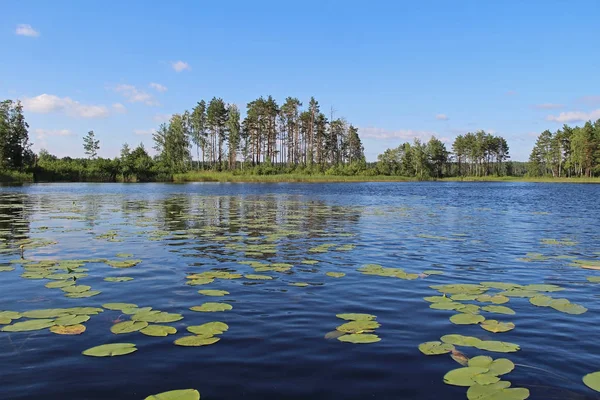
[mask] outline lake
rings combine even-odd
[[[597,336],[600,319],[600,285],[587,278],[600,276],[600,186],[571,184],[422,182],[416,183],[284,184],[41,184],[0,188],[0,311],[14,311],[0,315],[0,399],[138,399],[174,389],[198,389],[203,399],[466,399],[468,387],[444,383],[444,375],[463,366],[447,353],[454,344],[457,361],[482,355],[511,360],[514,369],[498,378],[529,391],[531,399],[600,399],[600,395],[582,382],[584,375],[600,370],[600,341]],[[81,354],[90,348],[111,343],[132,343],[138,351],[114,357],[96,357]],[[192,334],[185,329],[218,320],[229,327],[210,334]],[[446,335],[441,355],[426,355],[418,349],[421,343],[438,341]],[[55,334],[59,318],[63,327],[84,325],[86,332],[70,335]],[[173,326],[178,333],[155,337],[147,325]],[[487,306],[506,306],[515,314],[499,314]],[[34,330],[17,323],[35,321],[44,327]],[[197,342],[203,346],[181,346],[173,343],[189,335],[180,344]],[[335,315],[350,313],[370,314],[342,319]],[[113,333],[115,325],[130,333]]]

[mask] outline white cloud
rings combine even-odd
[[[549,103],[541,103],[543,104],[538,104],[533,106],[533,108],[540,110],[546,110],[555,109],[559,109],[565,107],[561,104]]]
[[[68,97],[62,98],[54,95],[46,94],[42,94],[32,98],[23,98],[23,104],[24,108],[29,111],[35,113],[39,113],[64,112],[66,115],[85,118],[92,118],[105,117],[109,115],[109,109],[103,105],[84,105]]]
[[[171,64],[173,69],[177,72],[181,72],[185,70],[191,70],[191,66],[186,62],[179,60],[181,61],[171,62]]]
[[[173,114],[156,114],[153,116],[153,120],[160,123],[167,122],[171,119],[172,115]]]
[[[154,129],[149,129],[145,130],[139,129],[137,129],[133,131],[135,135],[151,135],[157,131]]]
[[[70,130],[64,129],[59,130],[55,130],[39,129],[39,128],[34,131],[36,138],[40,139],[44,139],[48,137],[65,136],[70,136],[74,135]]]
[[[164,92],[165,92],[169,89],[167,87],[158,83],[155,83],[153,82],[149,84],[149,87],[161,93]]]
[[[112,106],[113,111],[120,114],[122,113],[126,113],[127,111],[126,107],[123,104],[119,103],[114,103]]]
[[[447,115],[443,114],[437,114],[435,117],[436,120],[441,120],[445,121],[450,119],[449,118]]]
[[[140,102],[150,106],[155,106],[159,105],[152,95],[145,92],[137,89],[135,86],[126,84],[121,84],[114,87],[113,90],[118,93],[124,96],[129,102],[134,103]]]
[[[372,127],[367,127],[365,128],[359,128],[359,134],[361,138],[386,139],[400,139],[408,141],[412,141],[416,138],[423,140],[429,140],[431,136],[435,136],[437,133],[428,131],[406,130],[401,130],[391,131],[380,128]]]
[[[589,112],[577,111],[562,112],[557,116],[550,115],[546,117],[547,120],[562,123],[583,121],[600,119],[600,108]]]
[[[41,34],[39,32],[32,28],[32,26],[28,24],[19,24],[14,32],[18,35],[30,37],[37,37]]]

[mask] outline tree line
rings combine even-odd
[[[600,176],[600,119],[594,122],[588,121],[581,127],[577,126],[571,127],[565,124],[562,128],[554,132],[546,130],[539,135],[530,155],[528,174],[532,176],[575,177],[587,177]]]
[[[483,131],[457,136],[452,145],[452,151],[449,151],[444,143],[434,136],[426,143],[417,138],[412,143],[403,143],[396,148],[388,149],[378,156],[376,167],[379,174],[386,175],[395,175],[411,177],[416,177],[420,179],[449,177],[450,176],[473,176],[477,177],[493,175],[501,176],[516,174],[511,164],[505,162],[510,158],[508,144],[504,138],[492,135]]]
[[[207,104],[203,99],[190,111],[172,115],[168,123],[161,124],[153,137],[159,161],[166,165],[174,172],[185,172],[191,169],[232,170],[254,167],[263,163],[291,167],[307,167],[322,173],[328,168],[356,163],[365,163],[364,150],[357,128],[342,118],[327,117],[320,109],[319,103],[312,96],[305,110],[298,98],[288,97],[280,107],[271,95],[251,101],[246,106],[246,115],[242,121],[239,108],[234,104],[226,104],[221,98],[213,97]],[[197,163],[192,162],[195,149]]]

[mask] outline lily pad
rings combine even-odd
[[[489,305],[490,306],[486,306],[482,307],[482,310],[493,313],[509,315],[512,315],[517,314],[510,308],[505,306]]]
[[[59,317],[69,314],[65,309],[42,309],[38,310],[34,310],[23,312],[22,316],[26,318],[39,318],[43,319]]]
[[[421,343],[418,347],[421,352],[426,355],[437,355],[449,353],[456,348],[452,344],[444,343],[436,341]]]
[[[467,392],[467,398],[470,400],[524,400],[528,398],[530,394],[528,389],[524,388],[510,388],[511,383],[506,381],[500,381],[496,383],[487,385],[481,385],[477,384],[470,387]]]
[[[524,291],[525,290],[532,290],[540,292],[552,292],[561,291],[565,289],[557,285],[549,284],[531,284],[529,285],[523,286]]]
[[[221,339],[218,337],[207,337],[200,335],[194,336],[186,336],[178,339],[174,342],[176,345],[190,347],[197,347],[209,345],[213,344],[219,341]]]
[[[101,291],[96,291],[98,290],[93,291],[89,290],[81,293],[68,293],[67,292],[66,297],[73,298],[87,298],[95,296],[101,293]]]
[[[473,314],[466,314],[460,313],[454,315],[450,317],[450,321],[455,324],[460,325],[479,324],[486,320],[484,316]]]
[[[590,276],[586,278],[589,282],[594,283],[600,283],[600,276]]]
[[[14,270],[15,269],[14,267],[6,266],[0,266],[0,272],[9,272]]]
[[[97,357],[108,357],[124,355],[132,353],[137,351],[135,344],[129,343],[116,343],[112,344],[109,344],[93,347],[82,352],[83,355]]]
[[[231,310],[233,308],[230,304],[224,303],[209,302],[205,303],[200,306],[196,306],[190,307],[190,310],[200,312],[219,312]]]
[[[490,296],[490,295],[485,294],[477,297],[476,300],[480,302],[490,302],[494,304],[503,304],[508,302],[509,298],[505,296],[499,295]]]
[[[200,394],[197,390],[191,389],[184,389],[182,390],[175,390],[161,393],[149,396],[144,399],[146,400],[200,400]]]
[[[86,327],[83,325],[79,324],[75,324],[75,325],[64,326],[60,325],[56,325],[49,328],[51,332],[61,335],[77,335],[81,334],[86,331]]]
[[[359,334],[366,331],[371,331],[380,327],[380,325],[378,322],[370,320],[360,320],[348,322],[337,327],[336,330],[346,333],[353,334]]]
[[[152,323],[166,323],[175,322],[184,318],[181,314],[173,313],[163,312],[156,310],[151,310],[147,311],[133,314],[131,318],[134,321],[140,321]]]
[[[254,280],[271,280],[274,278],[272,277],[267,275],[253,274],[248,274],[243,276],[247,279]]]
[[[221,334],[228,330],[229,326],[222,322],[218,321],[214,321],[197,326],[191,326],[187,327],[188,331],[196,335],[202,335],[211,336]]]
[[[327,272],[326,275],[330,277],[336,278],[340,278],[345,276],[347,274],[340,272]]]
[[[169,335],[177,333],[177,329],[173,327],[169,326],[157,325],[148,325],[148,326],[140,330],[141,333],[150,336],[161,337],[165,337]]]
[[[106,277],[105,279],[104,277],[104,281],[109,282],[125,282],[130,281],[135,279],[131,277]]]
[[[293,283],[289,283],[290,286],[305,287],[309,286],[309,284],[304,282],[295,282]]]
[[[103,308],[110,310],[116,310],[120,311],[124,309],[131,308],[136,308],[137,306],[136,304],[128,303],[107,303],[102,305]]]
[[[477,356],[470,359],[468,363],[468,367],[480,367],[489,369],[493,374],[498,375],[503,375],[508,373],[512,371],[515,367],[513,362],[505,358],[501,358],[494,360],[488,356]]]
[[[376,319],[375,315],[360,313],[346,313],[344,314],[337,314],[336,317],[344,320],[355,321],[370,321]]]
[[[541,307],[549,307],[552,302],[554,299],[551,297],[543,295],[537,295],[539,296],[531,297],[529,300],[530,303],[536,306]]]
[[[35,319],[31,320],[20,322],[15,323],[11,325],[4,326],[0,331],[9,332],[20,332],[33,331],[45,329],[57,324],[51,319]]]
[[[583,381],[585,385],[594,390],[600,392],[600,371],[598,371],[586,375],[583,377]]]
[[[428,302],[433,303],[451,303],[454,301],[450,298],[445,296],[430,296],[428,297],[424,297],[423,299]]]
[[[357,344],[366,344],[378,342],[381,340],[377,335],[371,334],[351,334],[347,335],[343,335],[337,338],[339,341]]]
[[[451,344],[457,346],[474,347],[482,341],[479,339],[474,337],[455,334],[443,335],[440,340],[445,343]]]
[[[513,352],[520,350],[520,346],[516,344],[507,342],[495,341],[480,341],[475,347],[479,349],[494,352],[500,352],[504,353]]]
[[[569,314],[576,315],[582,314],[586,312],[587,308],[577,304],[571,303],[566,299],[557,299],[550,302],[550,307],[551,307],[558,311]]]
[[[503,332],[507,332],[515,328],[514,323],[510,322],[500,322],[496,320],[486,320],[480,324],[480,327],[490,332],[497,333]]]
[[[142,262],[142,260],[130,260],[116,261],[108,260],[110,261],[106,261],[106,264],[112,267],[117,268],[130,268],[135,266]]]
[[[75,285],[76,281],[75,281],[71,279],[67,280],[64,280],[52,281],[45,284],[45,287],[50,288],[63,288],[69,286]]]
[[[443,377],[444,383],[451,385],[468,387],[477,384],[477,377],[481,375],[488,374],[489,370],[488,368],[476,367],[463,367],[450,371]],[[497,381],[500,379],[498,377]]]
[[[206,289],[208,290],[199,290],[198,293],[203,295],[208,296],[218,297],[227,295],[231,294],[229,292],[222,290],[210,290]]]
[[[84,285],[69,285],[71,286],[66,286],[62,288],[63,291],[67,293],[82,293],[90,290],[92,286]]]
[[[143,321],[126,321],[115,324],[110,328],[111,332],[115,334],[122,334],[135,332],[140,330],[148,326],[148,323]]]
[[[57,318],[55,321],[56,325],[68,326],[73,325],[78,325],[89,320],[91,318],[87,315],[77,315],[71,314],[61,317]]]

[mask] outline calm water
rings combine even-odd
[[[102,292],[97,296],[79,299],[66,298],[61,290],[44,287],[48,280],[22,278],[23,266],[14,263],[15,271],[0,272],[0,310],[22,311],[54,307],[97,306],[110,302],[126,302],[184,315],[184,319],[170,324],[180,332],[170,337],[149,337],[138,332],[115,336],[109,329],[121,313],[108,310],[86,321],[87,332],[78,336],[60,336],[46,330],[17,333],[0,332],[0,399],[138,399],[171,389],[197,388],[204,399],[466,399],[466,388],[445,385],[442,376],[460,366],[447,355],[424,356],[417,345],[453,333],[520,344],[521,351],[506,354],[461,348],[469,357],[484,354],[511,359],[518,367],[504,378],[514,386],[530,388],[532,399],[600,399],[580,381],[585,374],[600,370],[600,316],[599,285],[585,279],[600,272],[574,267],[568,258],[600,260],[600,185],[500,183],[241,184],[183,184],[55,184],[0,188],[1,265],[19,258],[18,240],[29,237],[53,240],[57,243],[26,250],[25,259],[116,259],[116,253],[130,253],[142,263],[129,269],[116,269],[100,262],[86,265],[88,275],[77,281]],[[549,294],[588,307],[586,314],[572,315],[530,305],[527,298],[511,298],[508,305],[517,315],[482,314],[489,318],[516,323],[514,331],[493,334],[475,325],[453,325],[448,318],[456,312],[431,309],[423,297],[438,295],[429,285],[485,281],[558,284],[566,290]],[[361,312],[377,315],[379,343],[360,345],[323,338],[343,322],[336,313]],[[237,263],[246,260],[294,264],[288,272],[264,272],[274,280],[218,279],[205,286],[186,286],[186,275],[214,269],[253,274],[251,266]],[[224,321],[231,327],[215,345],[194,348],[175,346],[172,341],[185,335],[185,327],[211,321]],[[366,264],[378,264],[415,273],[434,269],[444,273],[410,280],[361,274],[357,269]],[[134,342],[139,350],[133,354],[109,358],[84,357],[80,352],[93,346],[118,342]],[[225,301],[234,307],[229,312],[195,313],[188,308],[209,301]],[[224,289],[231,295],[217,298],[199,295],[198,289]],[[541,239],[567,239],[576,245],[545,245]],[[260,244],[275,245],[275,253],[253,254]],[[528,252],[552,257],[541,261],[523,261]],[[131,276],[131,282],[105,282],[104,277]],[[333,245],[324,253],[308,252],[321,244]],[[324,275],[330,271],[347,273],[340,279]],[[356,245],[351,251],[335,251],[342,245]],[[308,282],[307,288],[288,285],[295,282]],[[300,263],[307,259],[320,261],[313,266]]]

